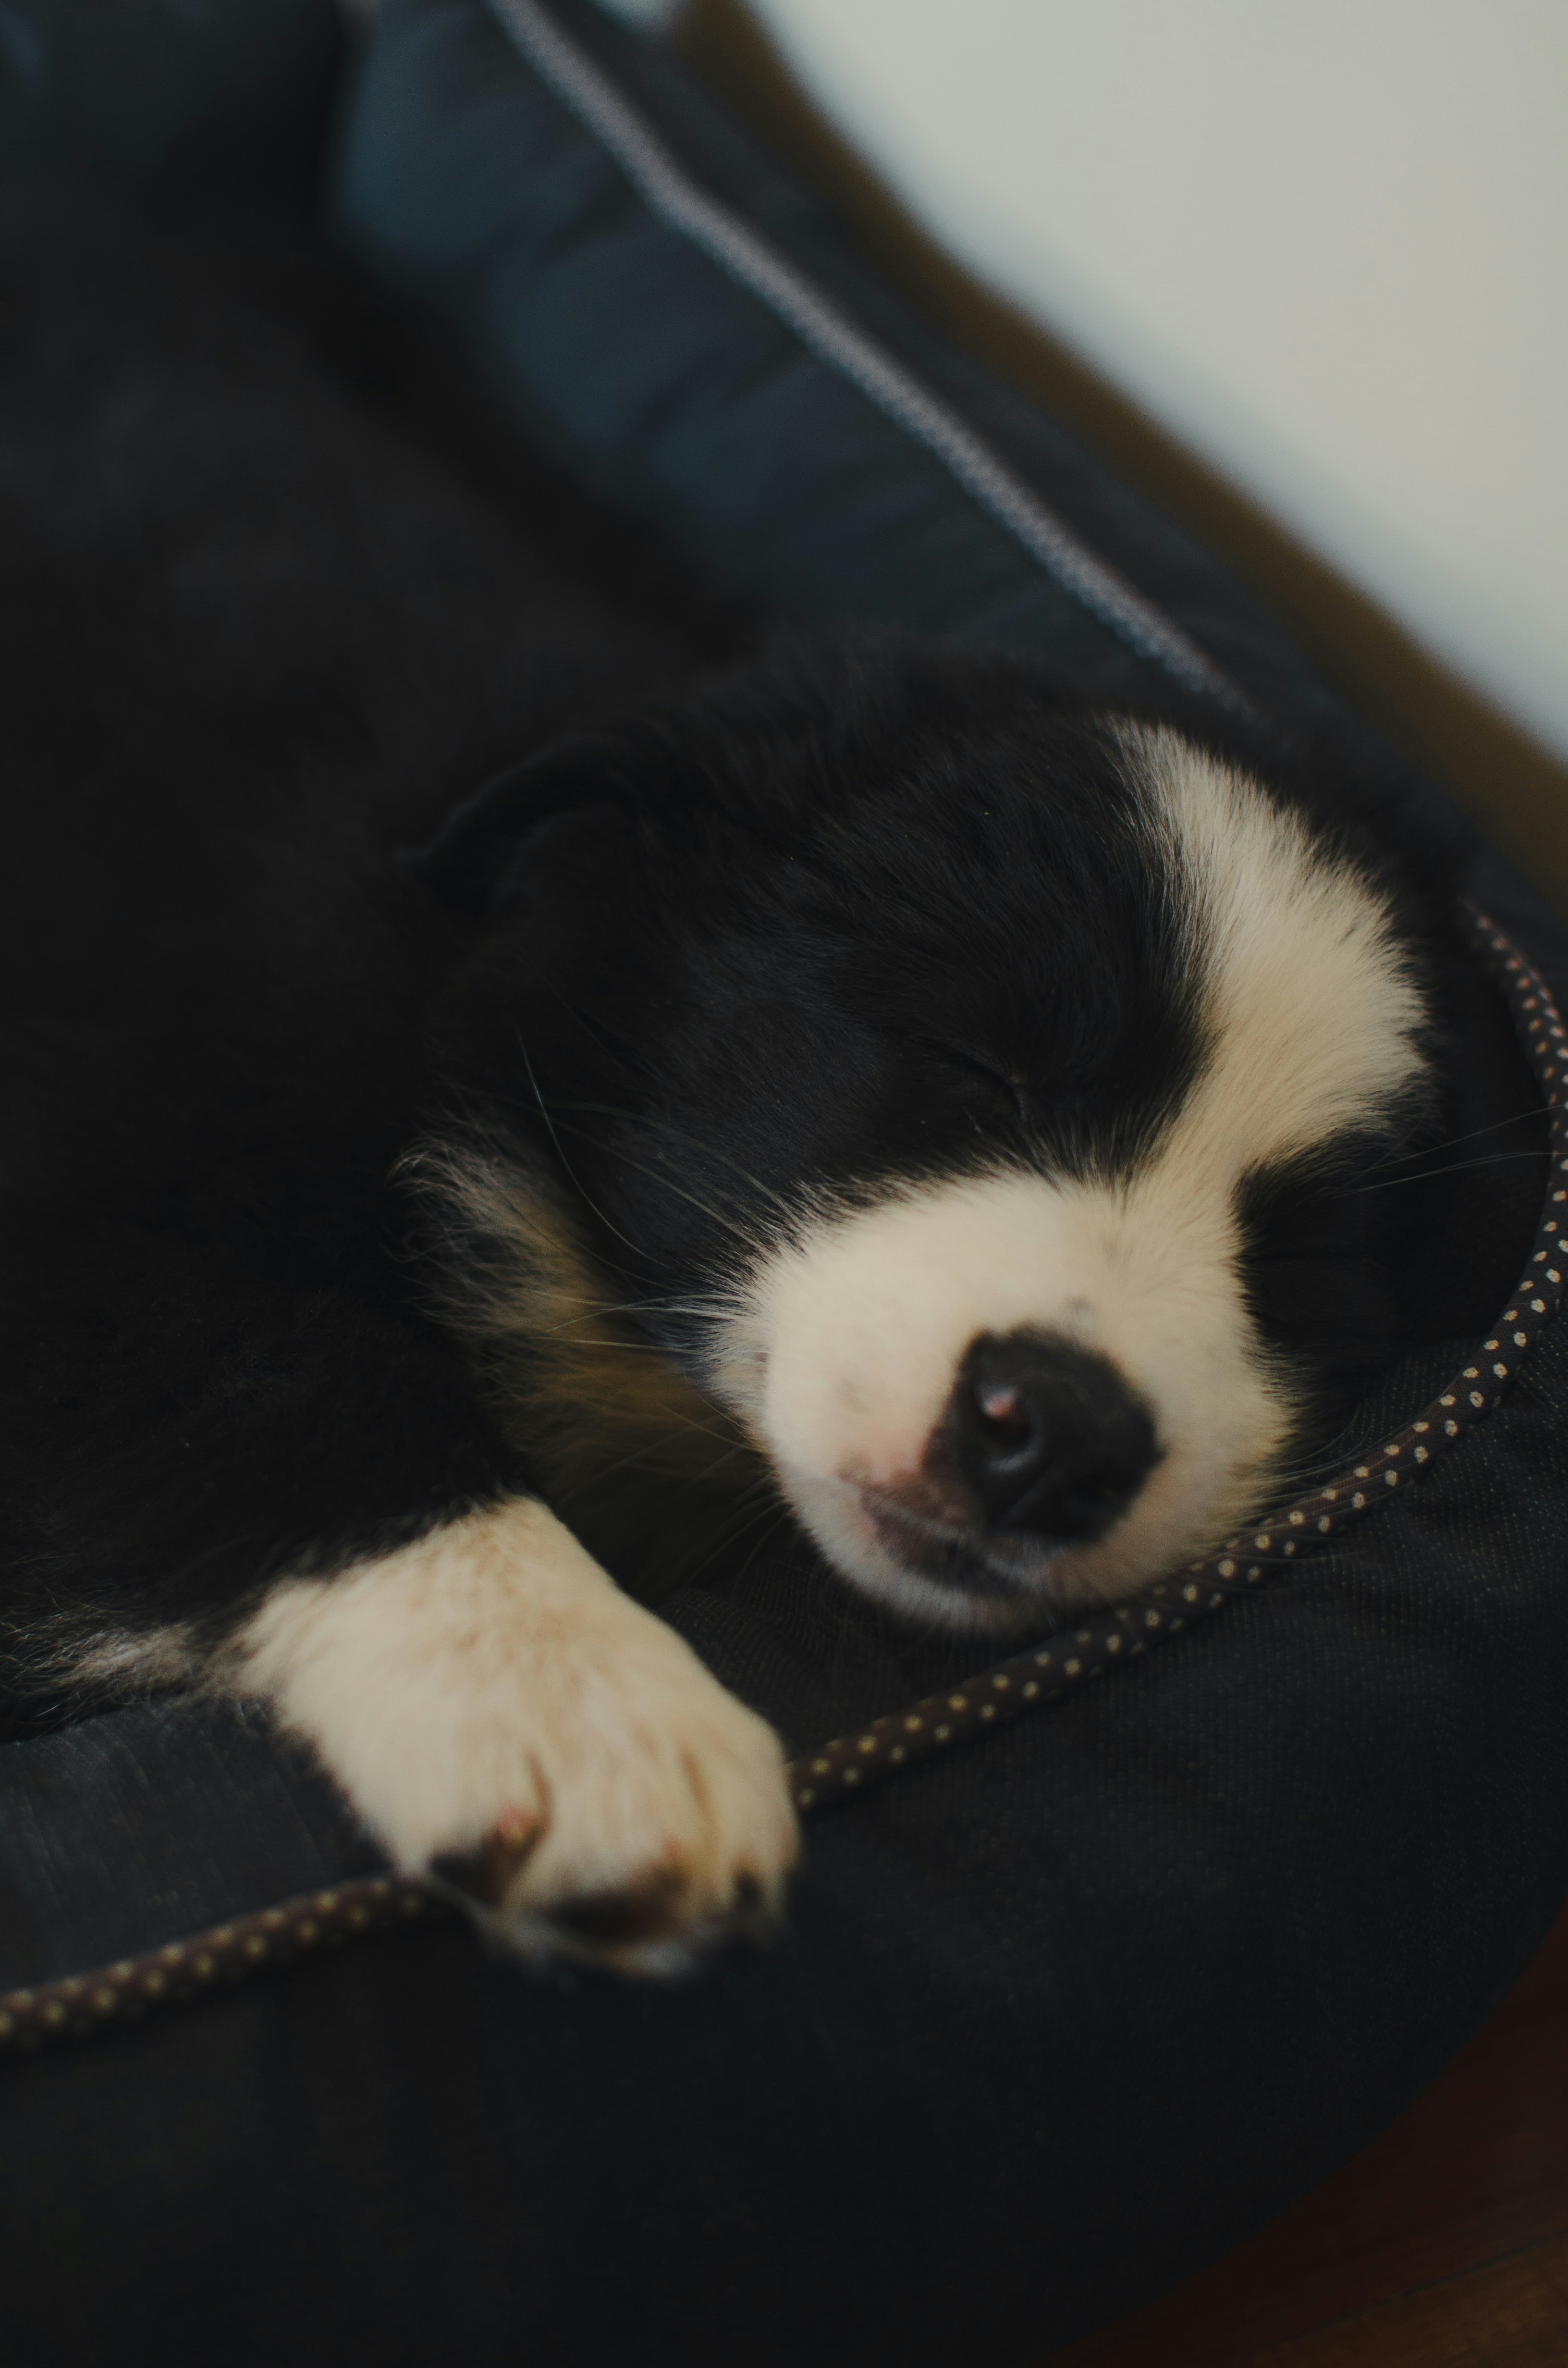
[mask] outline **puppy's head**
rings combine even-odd
[[[722,689],[677,718],[540,760],[465,809],[427,859],[437,886],[492,918],[455,1028],[484,1086],[547,1149],[576,1193],[618,1294],[654,1341],[742,1422],[829,1559],[873,1593],[927,1616],[994,1627],[1130,1588],[1228,1532],[1332,1397],[1389,1354],[1396,1329],[1376,1182],[1432,1122],[1429,992],[1388,887],[1334,835],[1233,765],[1163,728],[1061,712],[1022,666],[896,652],[786,665]]]

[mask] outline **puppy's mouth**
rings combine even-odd
[[[1126,1574],[1126,1543],[1115,1543],[1165,1452],[1150,1409],[1108,1361],[1056,1335],[1022,1331],[976,1336],[958,1362],[956,1379],[937,1420],[902,1456],[881,1442],[876,1457],[853,1453],[833,1470],[765,1446],[786,1497],[827,1558],[851,1581],[915,1618],[978,1630],[1017,1629],[1104,1592],[1108,1576]]]
[[[1094,1545],[1130,1508],[1162,1454],[1150,1411],[1108,1362],[1058,1337],[1024,1332],[978,1336],[961,1360],[950,1397],[914,1470],[891,1482],[846,1473],[878,1547],[911,1577],[947,1590],[997,1617],[1062,1594],[1076,1550]]]
[[[924,1514],[887,1490],[863,1484],[857,1490],[859,1505],[879,1546],[911,1576],[999,1611],[1011,1608],[1022,1614],[1047,1592],[1050,1575],[1065,1550],[1061,1545],[1032,1538],[990,1535],[969,1525],[955,1524]]]

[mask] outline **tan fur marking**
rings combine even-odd
[[[443,1295],[440,1313],[473,1355],[502,1424],[529,1456],[548,1498],[599,1558],[618,1567],[634,1562],[638,1591],[653,1598],[705,1561],[767,1487],[767,1476],[741,1428],[627,1319],[594,1263],[572,1215],[544,1181],[484,1153],[437,1146],[422,1155],[415,1175],[430,1204],[456,1221],[456,1237],[477,1232],[493,1249],[492,1272],[479,1289],[458,1265]]]

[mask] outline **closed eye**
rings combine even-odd
[[[1025,1082],[1017,1076],[965,1050],[936,1039],[921,1039],[926,1049],[952,1068],[988,1089],[1009,1117],[1020,1124],[1028,1122],[1028,1101]]]

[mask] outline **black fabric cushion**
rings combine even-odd
[[[314,199],[328,116],[345,45],[342,25],[327,0],[0,0],[0,169],[9,173],[76,170],[119,178],[167,199],[304,205]]]
[[[17,2362],[473,2362],[1019,2363],[1127,2308],[1248,2235],[1372,2135],[1457,2051],[1515,1977],[1568,1893],[1568,1783],[1557,1738],[1568,1664],[1568,1330],[1549,1326],[1504,1403],[1424,1477],[1279,1579],[1062,1703],[815,1820],[785,1937],[669,1987],[493,1961],[460,1925],[415,1927],[88,2044],[0,2063],[0,2330]],[[1032,648],[1110,695],[1158,678],[1176,699],[1216,696],[1205,663],[1256,701],[1309,717],[1328,697],[1257,605],[1051,424],[984,379],[869,279],[826,221],[657,52],[564,4],[548,19],[678,159],[979,433],[998,461],[1172,625],[1165,645],[1094,577],[1086,599],[950,463],[642,197],[481,0],[392,0],[337,118],[332,208],[339,230],[385,274],[441,305],[531,428],[748,588],[814,614],[853,611]],[[177,1702],[127,1711],[0,1751],[0,1988],[48,1980],[376,1865],[375,1850],[324,1782],[244,1709]],[[666,1609],[722,1676],[803,1746],[967,1672],[970,1656],[892,1632],[782,1534],[722,1583],[683,1588]],[[1557,985],[1568,986],[1568,932],[1493,860],[1477,892]],[[1363,1430],[1388,1429],[1446,1379],[1453,1351],[1390,1375]],[[123,30],[162,55],[165,10],[122,0]]]

